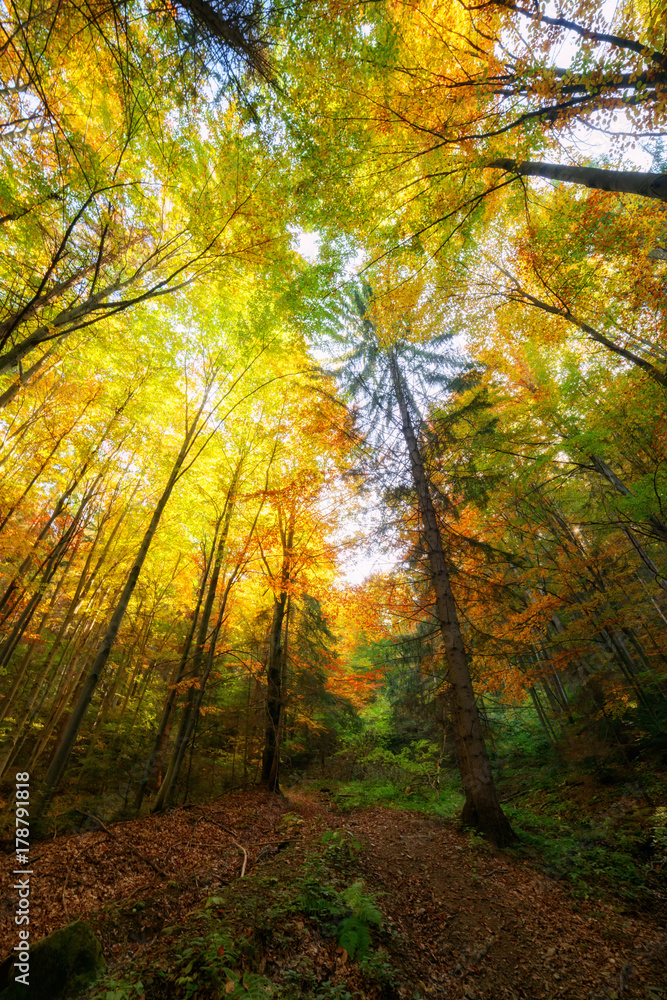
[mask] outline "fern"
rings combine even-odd
[[[340,946],[345,949],[350,958],[362,958],[367,952],[371,943],[371,935],[368,926],[357,917],[349,917],[341,921],[337,930],[337,939]]]

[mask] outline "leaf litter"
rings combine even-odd
[[[352,835],[362,846],[352,863],[353,877],[362,880],[384,914],[383,928],[374,935],[395,972],[393,983],[370,983],[353,960],[308,918],[283,921],[282,934],[255,936],[255,968],[283,988],[285,973],[305,962],[320,982],[345,983],[352,996],[380,1000],[667,1000],[667,930],[653,914],[627,914],[611,901],[573,901],[556,881],[525,862],[496,851],[435,816],[381,807],[356,809],[342,816],[318,795],[292,790],[284,797],[253,789],[216,801],[35,843],[31,927],[33,941],[75,919],[88,919],[101,939],[109,967],[158,962],[170,928],[179,927],[221,887],[260,897],[260,909],[269,910],[267,882],[284,886],[297,878],[307,854],[318,847],[324,830],[337,829]],[[4,955],[16,943],[11,893],[6,893],[0,912],[0,941]],[[3,857],[6,885],[11,885],[12,855]],[[237,927],[252,936],[254,927]]]

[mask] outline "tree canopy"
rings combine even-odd
[[[665,294],[667,61],[665,4],[559,5],[431,0],[350,5],[333,1],[286,5],[189,0],[150,6],[132,1],[84,4],[42,1],[5,7],[0,16],[0,702],[2,777],[24,769],[34,775],[42,821],[96,787],[117,800],[110,810],[165,809],[181,798],[257,782],[277,792],[283,776],[350,750],[369,724],[387,750],[389,724],[453,752],[464,789],[463,820],[503,847],[516,839],[496,794],[487,699],[530,708],[550,747],[571,746],[603,728],[613,744],[650,742],[665,721],[667,595],[667,300]],[[406,723],[397,691],[413,706]]]

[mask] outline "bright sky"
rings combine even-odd
[[[292,244],[294,248],[304,259],[310,263],[314,263],[318,256],[321,239],[318,233],[308,232],[294,228],[293,233],[294,239]]]

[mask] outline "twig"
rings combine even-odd
[[[142,852],[138,850],[131,845],[127,845],[130,852],[136,854],[144,863],[148,865],[158,874],[164,878],[168,878],[168,873],[160,866],[155,863],[146,855]]]
[[[107,833],[110,837],[115,838],[116,834],[109,829],[102,821],[99,817],[93,814],[80,810],[75,810],[80,814],[84,816],[97,822],[102,830]]]
[[[261,842],[257,842],[254,846],[258,847],[276,845],[283,845],[296,840],[297,838],[293,837],[285,838],[285,837],[278,840],[273,840]]]
[[[246,849],[242,845],[235,841],[234,840],[235,845],[243,852],[244,858],[240,878],[243,878],[245,874],[248,858],[248,854]]]
[[[232,830],[224,826],[219,822],[204,814],[201,814],[201,818],[205,821],[217,826],[230,836],[235,846],[243,852],[244,858],[240,878],[243,878],[245,874],[248,860],[248,853],[245,847],[236,840],[235,835]]]

